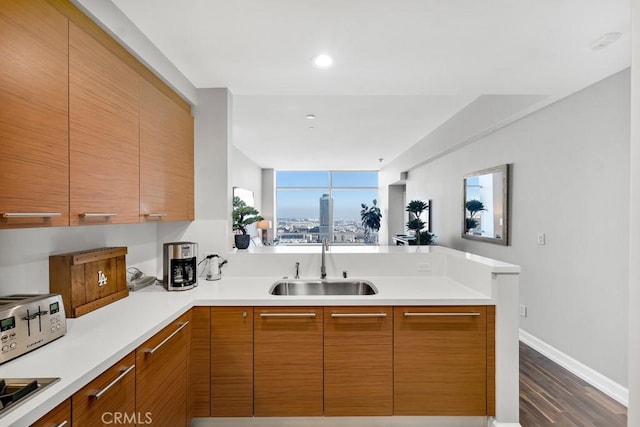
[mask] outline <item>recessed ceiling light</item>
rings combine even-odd
[[[325,54],[321,54],[316,56],[313,60],[313,62],[316,68],[324,69],[329,68],[333,65],[333,60],[329,55]]]
[[[307,114],[306,117],[307,119],[312,120],[316,118],[317,117],[313,114]]]
[[[307,127],[310,129],[314,129],[316,127],[312,126]]]
[[[605,34],[593,42],[589,45],[590,49],[595,50],[599,50],[604,48],[614,43],[620,38],[622,34],[618,32],[613,32]]]

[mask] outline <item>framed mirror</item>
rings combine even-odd
[[[465,175],[463,182],[463,209],[462,238],[504,245],[509,245],[509,235],[508,231],[509,219],[509,183],[510,165],[505,164],[499,166],[478,171]]]

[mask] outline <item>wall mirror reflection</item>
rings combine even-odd
[[[499,166],[478,171],[465,175],[463,183],[463,211],[462,238],[476,240],[505,245],[509,245],[508,225],[509,221],[508,208],[509,204],[508,199],[509,192],[508,188],[510,167],[507,163]]]

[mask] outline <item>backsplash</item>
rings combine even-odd
[[[49,288],[49,255],[108,246],[128,246],[127,265],[134,265],[146,272],[156,272],[157,245],[156,224],[131,224],[124,225],[88,226],[0,230],[0,294],[25,293],[47,293]]]

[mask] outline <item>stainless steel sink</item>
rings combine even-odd
[[[301,296],[307,295],[312,296],[341,295],[374,295],[378,293],[377,288],[370,282],[366,280],[336,279],[320,279],[316,280],[296,279],[284,279],[278,281],[273,284],[269,292],[272,295],[288,296],[286,295]]]

